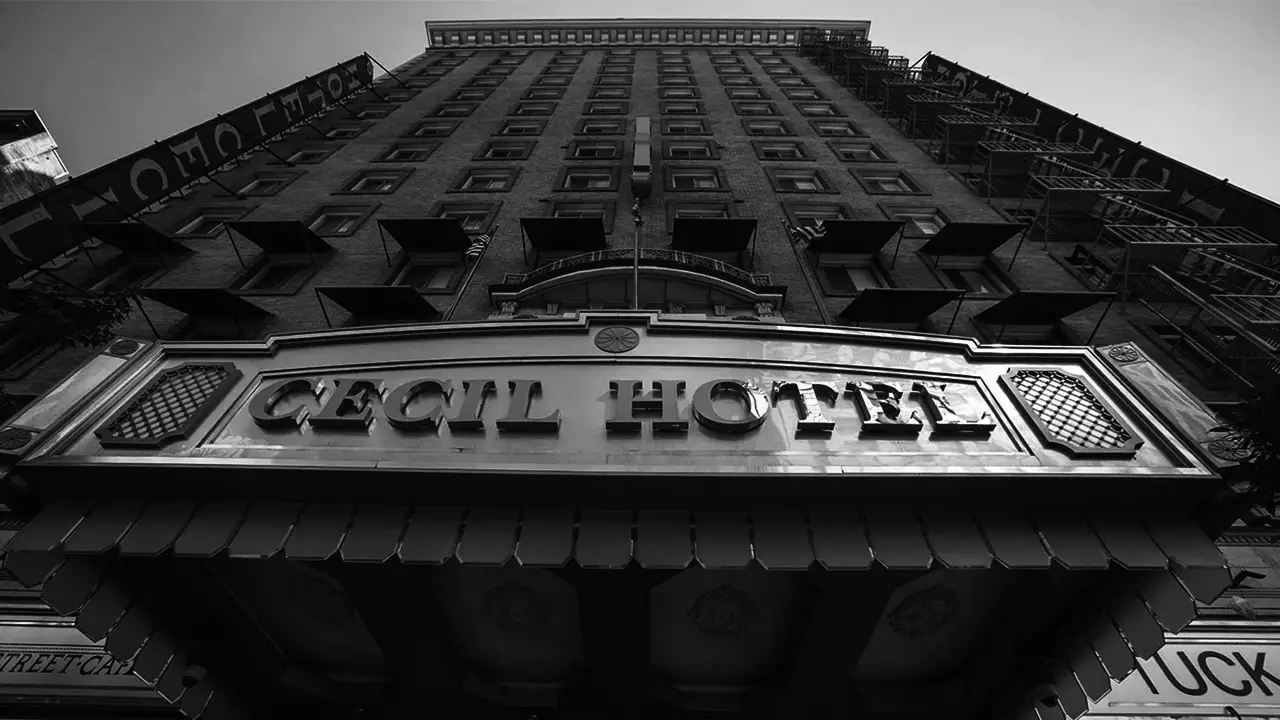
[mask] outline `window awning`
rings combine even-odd
[[[602,220],[598,218],[540,218],[521,218],[522,242],[526,236],[535,253],[550,252],[580,252],[584,253],[608,248]]]
[[[839,315],[841,319],[853,322],[909,323],[922,324],[933,314],[949,303],[963,297],[964,291],[942,288],[867,288],[860,292]]]
[[[1051,325],[1068,316],[1084,310],[1103,301],[1108,301],[1115,297],[1115,292],[1065,291],[1018,291],[1006,297],[977,315],[982,321],[995,325]]]
[[[265,317],[271,313],[224,288],[190,287],[152,288],[138,290],[141,295],[192,317],[207,318],[246,318]]]
[[[981,257],[989,255],[1011,238],[1025,228],[1024,224],[999,222],[954,222],[945,224],[939,232],[932,236],[921,249],[922,253],[938,256],[951,255],[976,256]]]
[[[190,249],[144,223],[136,222],[121,223],[88,222],[76,224],[76,227],[86,234],[114,247],[127,254],[143,254],[176,255],[189,253]]]
[[[332,247],[300,221],[237,221],[226,223],[227,227],[261,248],[267,254],[300,254],[323,253],[331,251]]]
[[[366,285],[362,286],[332,286],[315,288],[317,292],[360,319],[407,321],[425,321],[438,317],[439,311],[413,287],[396,285]]]
[[[824,220],[825,235],[812,241],[808,246],[819,254],[874,254],[879,252],[895,234],[901,231],[905,223],[897,220]]]
[[[673,225],[672,249],[691,253],[708,252],[742,252],[746,250],[755,234],[757,223],[756,219],[740,218],[727,219],[699,218],[675,218]]]
[[[411,253],[454,252],[462,253],[469,247],[471,240],[456,218],[393,218],[377,220],[379,227],[406,251]]]

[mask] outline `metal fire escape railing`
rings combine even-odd
[[[1013,214],[1033,220],[1027,234],[1032,237],[1040,236],[1046,249],[1050,241],[1082,241],[1095,234],[1100,224],[1109,221],[1115,212],[1132,206],[1124,204],[1126,199],[1142,197],[1157,198],[1168,192],[1165,188],[1148,179],[1135,177],[1117,178],[1061,155],[1036,155],[1031,158],[1024,193]]]
[[[932,138],[937,119],[942,116],[950,114],[961,108],[979,112],[985,112],[995,108],[994,100],[965,98],[953,93],[932,90],[907,96],[906,121],[899,131],[914,141],[919,138]]]
[[[1030,119],[990,114],[959,106],[953,112],[939,116],[933,124],[933,132],[924,149],[938,164],[969,164],[978,142],[982,141],[990,129],[1003,128],[1033,135],[1037,125]]]
[[[1092,156],[1092,151],[1079,144],[1047,141],[1023,128],[1015,127],[988,126],[984,138],[975,145],[964,175],[976,193],[990,201],[993,196],[1006,197],[1024,195],[1034,170],[1040,169],[1046,161],[1082,162]]]

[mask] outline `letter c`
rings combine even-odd
[[[1236,663],[1226,656],[1215,651],[1204,651],[1199,654],[1198,664],[1209,681],[1219,689],[1233,696],[1240,697],[1248,696],[1252,691],[1252,684],[1245,679],[1241,688],[1232,688],[1225,685],[1208,666],[1208,660],[1213,659],[1224,663],[1228,667],[1235,667]]]
[[[161,191],[167,190],[169,186],[167,175],[164,170],[159,164],[152,160],[143,158],[135,162],[130,172],[130,179],[132,188],[139,199],[145,201],[150,201],[152,196],[144,193],[138,184],[139,178],[144,172],[151,171],[159,174],[161,179]]]

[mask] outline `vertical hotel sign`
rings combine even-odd
[[[87,221],[118,221],[213,172],[217,168],[372,82],[372,62],[363,54],[277,92],[25,200],[0,208],[0,282],[6,283],[79,243],[69,224]]]

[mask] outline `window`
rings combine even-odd
[[[504,79],[501,77],[477,76],[467,81],[464,87],[472,87],[493,88],[501,85]]]
[[[674,232],[674,220],[678,218],[707,219],[727,219],[733,217],[730,204],[726,203],[675,201],[668,201],[667,206],[667,232]]]
[[[341,140],[352,139],[359,136],[367,129],[368,125],[339,124],[327,131],[325,137],[329,139]]]
[[[613,201],[575,201],[571,202],[555,202],[552,207],[551,217],[560,218],[600,218],[607,234],[612,231],[614,208]]]
[[[624,131],[624,121],[620,119],[614,120],[596,120],[585,119],[581,120],[575,134],[598,135],[609,135],[622,134]]]
[[[877,146],[869,142],[833,142],[828,144],[832,150],[841,160],[853,162],[892,162],[892,159]]]
[[[433,109],[428,115],[435,117],[464,117],[469,116],[479,107],[479,103],[453,103],[451,104],[443,104]]]
[[[852,219],[853,215],[848,206],[840,203],[788,202],[783,204],[783,210],[793,224],[800,226],[812,226],[820,220],[831,220]]]
[[[356,230],[373,211],[373,206],[368,207],[325,207],[317,212],[309,224],[309,228],[318,235],[325,236],[349,236]]]
[[[773,103],[765,102],[734,102],[735,112],[740,115],[778,115],[776,107]]]
[[[743,122],[747,135],[762,136],[783,136],[794,135],[787,124],[781,120],[747,120]]]
[[[250,212],[250,208],[238,207],[207,207],[199,210],[195,216],[189,218],[177,231],[174,235],[190,237],[212,237],[220,232],[225,222],[238,220]]]
[[[592,87],[589,97],[592,99],[628,99],[630,96],[630,87]]]
[[[437,204],[432,210],[429,216],[438,218],[453,219],[457,221],[464,231],[471,233],[480,233],[485,232],[490,228],[501,203],[457,203],[445,202]]]
[[[407,89],[402,89],[392,90],[379,88],[378,91],[382,98],[389,103],[403,103],[411,101],[418,93]]]
[[[886,212],[891,218],[905,222],[904,232],[907,236],[918,237],[929,237],[938,233],[947,223],[946,219],[936,208],[920,207],[899,207],[886,207]]]
[[[104,277],[90,287],[91,292],[106,293],[118,292],[142,287],[165,269],[158,261],[146,260],[139,258],[132,258],[113,269]]]
[[[512,186],[518,173],[518,168],[469,168],[459,173],[450,192],[501,192],[509,190]]]
[[[612,57],[634,57],[635,50],[630,48],[613,48],[608,50],[608,55]]]
[[[579,48],[563,48],[558,51],[557,56],[562,57],[580,57],[585,55],[585,49]],[[555,32],[552,36],[552,42],[556,41]]]
[[[387,104],[368,104],[357,113],[361,119],[380,119],[385,118],[399,106]]]
[[[495,140],[487,143],[473,159],[480,160],[523,160],[529,157],[535,146],[535,141],[527,140]]]
[[[744,75],[742,76],[722,75],[720,79],[722,84],[729,87],[758,86],[758,81],[753,77]]]
[[[564,87],[569,85],[572,79],[568,77],[558,76],[540,76],[533,81],[532,85],[535,87]]]
[[[693,72],[690,67],[683,65],[675,65],[673,66],[662,66],[658,68],[660,76],[663,75],[669,76],[676,75],[689,75]]]
[[[491,65],[481,70],[479,74],[485,76],[491,76],[504,77],[512,74],[515,68],[508,65]]]
[[[831,103],[807,103],[803,104],[797,104],[797,108],[802,115],[809,116],[824,116],[833,117],[843,115],[843,113]]]
[[[765,171],[777,192],[834,192],[835,188],[819,169],[807,168],[782,168],[766,167]]]
[[[793,101],[818,101],[827,99],[820,92],[815,89],[805,88],[801,89],[795,88],[783,88],[784,96]]]
[[[711,134],[704,120],[678,120],[664,119],[662,126],[662,133],[668,135],[686,135]]]
[[[447,99],[450,102],[465,102],[482,101],[488,98],[492,94],[492,89],[485,89],[460,89]]]
[[[721,77],[734,76],[745,76],[750,74],[745,66],[732,64],[730,65],[717,65],[714,69]]]
[[[411,257],[398,271],[390,283],[391,285],[412,287],[420,293],[445,293],[452,292],[455,278],[461,268],[461,263],[455,258],[442,258],[435,260],[424,258]]]
[[[693,168],[673,167],[667,166],[665,170],[667,180],[666,186],[669,191],[724,190],[726,186],[719,171],[714,168]]]
[[[562,171],[560,180],[557,184],[557,188],[561,190],[586,191],[605,191],[617,189],[618,173],[617,168],[611,167],[569,167]]]
[[[603,62],[604,66],[625,66],[629,68],[634,66],[635,59],[632,57],[611,56],[609,57],[605,57]]]
[[[406,79],[406,82],[411,88],[418,89],[428,88],[432,86],[436,83],[436,79],[432,77],[411,77]]]
[[[937,272],[946,286],[976,294],[989,295],[1008,295],[1009,287],[1003,280],[985,261],[980,267],[966,269],[962,268],[938,269]]]
[[[664,142],[664,157],[668,159],[695,159],[718,158],[719,154],[710,140],[669,140]]]
[[[443,66],[429,66],[418,71],[417,75],[427,77],[436,78],[444,76],[452,70],[452,68]]]
[[[552,57],[551,63],[554,65],[571,65],[576,66],[582,63],[581,57],[567,56],[560,56]]]
[[[850,172],[862,185],[869,194],[923,194],[918,185],[901,170],[861,170],[851,167]]]
[[[807,150],[802,143],[795,141],[757,141],[753,143],[758,158],[764,160],[803,160],[812,159]]]
[[[847,121],[813,121],[811,124],[816,133],[820,136],[827,137],[844,137],[865,136],[865,133],[852,123]]]
[[[768,96],[764,92],[761,88],[726,88],[726,93],[731,100],[766,100]]]
[[[702,103],[690,102],[665,102],[661,103],[661,114],[696,115],[700,115],[705,114],[705,108]]]
[[[580,159],[613,158],[620,157],[622,153],[622,141],[593,140],[589,141],[574,141],[569,147],[568,158]]]
[[[773,76],[774,83],[780,87],[807,87],[812,85],[806,78],[799,76]]]
[[[631,76],[634,70],[634,65],[606,65],[601,67],[597,79],[597,84],[630,84]]]
[[[542,102],[519,102],[511,112],[512,115],[521,116],[544,116],[553,114],[556,107],[556,103]]]
[[[286,158],[290,163],[297,164],[317,164],[322,162],[332,154],[337,148],[304,148],[295,151]]]
[[[785,62],[782,57],[770,56],[758,57],[754,58],[762,65],[780,65]]]
[[[663,66],[680,65],[678,66],[688,65],[689,61],[687,57],[671,56],[663,56],[658,58],[659,65]]]
[[[659,77],[659,87],[668,87],[677,86],[679,87],[692,86],[696,85],[694,78],[685,76],[667,76],[663,77]]]
[[[418,124],[410,131],[409,136],[423,138],[437,138],[449,136],[459,125],[458,121],[438,121],[425,121]]]
[[[794,68],[788,65],[782,64],[776,65],[765,65],[763,68],[766,73],[772,76],[782,76],[799,75],[798,71]]]
[[[523,62],[523,58],[507,57],[500,58],[496,58],[491,65],[506,66],[518,66]]]
[[[626,102],[587,102],[584,108],[584,114],[591,115],[621,115],[629,113],[630,104]]]
[[[868,288],[882,288],[890,286],[878,265],[872,258],[855,263],[828,264],[824,261],[819,267],[821,281],[825,292],[832,295],[849,295]]]
[[[348,193],[373,194],[390,194],[396,190],[412,172],[412,170],[384,170],[382,171],[366,171],[349,181],[343,188],[341,192]]]
[[[439,143],[425,143],[399,142],[388,149],[374,161],[379,162],[420,162],[427,159],[439,145]]]
[[[449,57],[450,58],[443,58],[436,61],[433,66],[450,67],[456,67],[462,65],[465,59]]]
[[[244,196],[268,196],[275,195],[297,178],[297,174],[290,174],[260,173],[239,189],[236,194]]]
[[[236,285],[236,289],[243,291],[279,293],[292,293],[298,290],[307,277],[314,273],[315,268],[309,257],[288,257],[280,256],[270,258],[246,274]]]
[[[508,136],[513,135],[540,135],[545,125],[545,121],[533,120],[514,119],[508,118],[495,134]]]
[[[660,60],[664,60],[672,58],[682,58],[686,55],[686,51],[684,49],[674,48],[663,48],[658,51]]]
[[[735,65],[742,64],[742,59],[732,56],[711,56],[710,60],[713,65]]]
[[[659,98],[666,100],[687,100],[698,99],[701,95],[696,87],[662,87],[659,92]]]
[[[565,66],[551,65],[543,68],[542,74],[547,75],[561,75],[563,76],[572,75],[576,73],[578,69],[576,65],[570,66]]]

